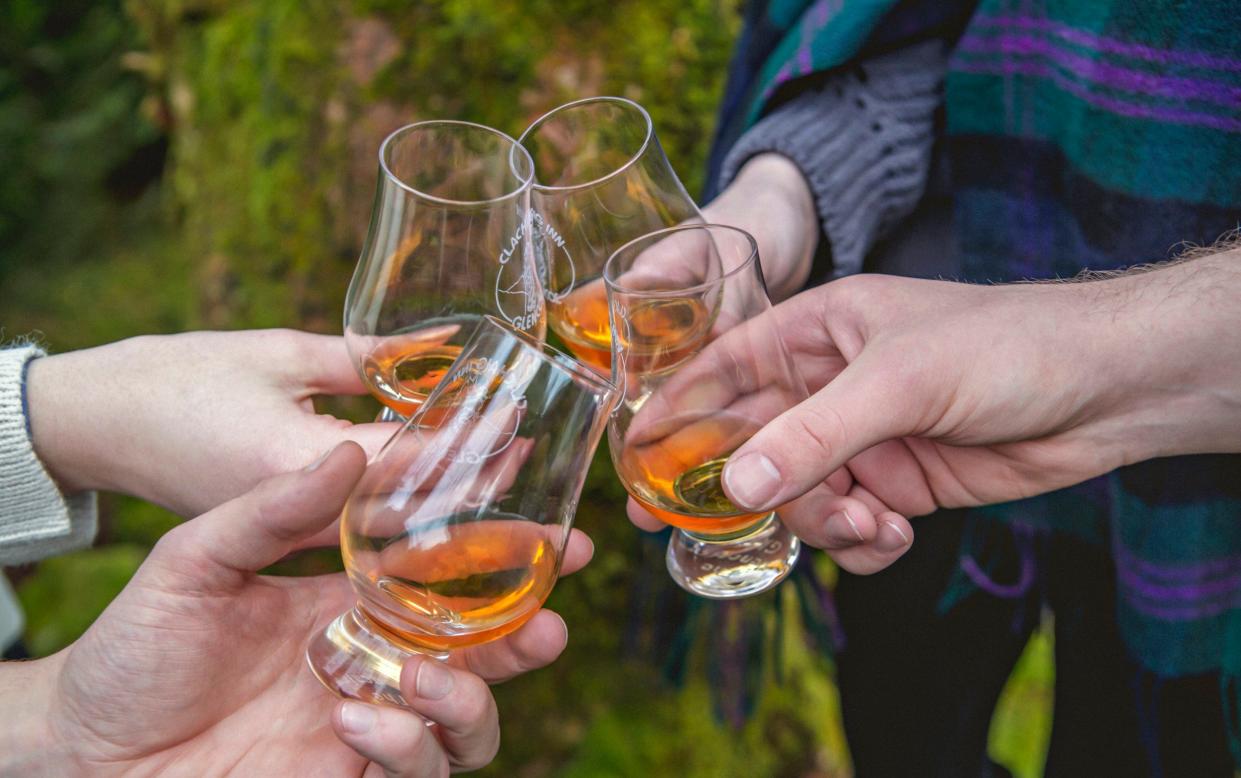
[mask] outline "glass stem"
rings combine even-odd
[[[682,529],[681,532],[697,541],[716,544],[729,543],[750,537],[767,529],[776,518],[776,514],[772,512],[758,519],[755,523],[734,532],[722,534],[713,534],[694,532]]]

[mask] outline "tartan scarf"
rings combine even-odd
[[[746,128],[797,92],[866,56],[937,37],[953,47],[943,98],[947,129],[938,146],[948,165],[963,280],[980,282],[1073,276],[1083,269],[1107,269],[1166,259],[1182,241],[1208,245],[1241,221],[1241,9],[1234,0],[924,0],[775,0],[752,3],[730,73],[709,164],[707,197],[719,192],[718,172],[725,153]],[[1239,456],[1198,456],[1144,462],[1062,492],[971,511],[975,525],[994,527],[998,519],[1020,532],[1071,532],[1109,547],[1116,564],[1118,621],[1126,646],[1142,666],[1164,678],[1218,672],[1234,757],[1241,766],[1241,464]],[[989,585],[980,541],[966,533],[959,572],[943,599],[945,609]]]

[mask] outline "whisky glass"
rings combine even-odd
[[[546,297],[548,325],[576,357],[607,375],[610,368],[611,342],[606,294],[600,275],[605,261],[621,245],[656,230],[687,222],[702,222],[702,215],[673,170],[657,138],[649,114],[634,101],[617,97],[595,97],[572,102],[554,109],[532,123],[518,139],[534,158],[535,178],[531,196],[534,213],[534,239],[542,245],[536,254]]]
[[[628,243],[613,254],[603,270],[614,334],[613,381],[623,393],[609,425],[609,444],[614,467],[631,497],[657,518],[675,527],[667,551],[667,565],[672,578],[689,592],[712,599],[736,599],[773,588],[789,574],[799,554],[800,543],[772,512],[751,513],[733,504],[723,489],[722,472],[729,456],[763,426],[807,397],[807,391],[782,339],[763,280],[756,242],[746,231],[722,225],[689,225],[660,231]]]
[[[358,603],[311,640],[306,657],[316,677],[337,694],[370,702],[407,707],[399,689],[401,666],[414,653],[445,659],[452,650],[493,641],[519,628],[539,610],[557,579],[582,485],[617,394],[609,381],[562,353],[547,353],[535,338],[494,317],[485,317],[426,401],[373,459],[347,501],[341,520],[341,551]]]
[[[344,316],[344,333],[350,356],[368,390],[391,412],[405,418],[416,410],[448,369],[484,315],[494,315],[541,340],[545,337],[545,310],[533,243],[529,236],[533,159],[514,139],[492,128],[461,121],[427,121],[400,128],[386,138],[379,151],[379,181],[367,239],[347,292]]]

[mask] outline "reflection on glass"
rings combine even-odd
[[[603,270],[614,328],[613,380],[624,392],[609,428],[610,449],[617,474],[633,498],[654,516],[678,529],[670,541],[667,559],[670,574],[683,588],[702,596],[721,599],[744,597],[772,588],[790,572],[799,552],[798,541],[772,513],[750,513],[732,503],[723,488],[722,471],[730,455],[776,416],[805,399],[807,392],[782,340],[763,282],[756,245],[748,232],[717,225],[691,225],[660,231],[626,244],[611,257]]]
[[[533,156],[536,180],[532,189],[536,238],[543,246],[537,257],[546,261],[543,270],[549,325],[577,357],[606,374],[610,368],[611,340],[606,293],[601,277],[603,265],[612,252],[630,240],[662,228],[701,219],[701,214],[672,169],[655,135],[649,114],[639,105],[623,98],[596,97],[565,104],[535,121],[518,140]]]
[[[379,181],[368,237],[346,297],[344,328],[349,353],[370,392],[395,413],[406,417],[415,411],[445,373],[484,315],[494,315],[541,340],[545,334],[545,312],[534,242],[529,239],[531,220],[529,201],[534,166],[529,154],[507,135],[481,125],[454,121],[429,121],[400,128],[385,140],[379,152]]]
[[[412,652],[444,657],[449,651],[490,641],[516,630],[538,611],[556,580],[582,483],[614,399],[614,387],[565,355],[545,353],[536,340],[489,316],[484,319],[427,401],[374,459],[348,500],[341,523],[344,566],[358,596],[358,605],[316,636],[307,652],[311,667],[326,686],[345,696],[403,706],[399,690],[400,665]]]

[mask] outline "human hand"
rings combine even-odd
[[[475,769],[493,758],[499,741],[496,707],[484,681],[500,681],[553,661],[565,647],[567,632],[558,615],[543,611],[512,635],[493,643],[455,652],[447,664],[415,657],[402,668],[401,691],[415,712],[338,700],[322,687],[307,668],[302,654],[308,639],[357,600],[344,574],[304,578],[267,577],[255,574],[332,523],[364,469],[365,455],[355,444],[340,445],[313,472],[299,471],[274,477],[247,494],[169,532],[156,546],[130,583],[80,640],[51,658],[0,665],[0,706],[6,726],[0,734],[0,772],[26,775],[203,774],[228,771],[243,775],[443,776],[451,769]],[[592,555],[588,538],[574,530],[564,557],[564,573],[579,569]]]
[[[66,492],[99,488],[132,494],[164,506],[184,516],[194,516],[246,491],[267,476],[304,466],[342,440],[352,439],[374,454],[398,427],[394,424],[356,424],[314,412],[312,396],[323,394],[362,394],[366,392],[346,352],[343,339],[288,330],[204,332],[134,338],[95,348],[42,358],[31,363],[27,385],[34,450]]]
[[[849,571],[866,573],[884,568],[907,550],[914,535],[905,517],[928,513],[939,507],[970,506],[1017,499],[1067,486],[1140,459],[1196,451],[1223,451],[1239,445],[1236,425],[1219,424],[1237,408],[1235,366],[1241,363],[1241,345],[1224,334],[1237,328],[1235,305],[1205,316],[1203,300],[1237,286],[1237,270],[1231,270],[1231,286],[1201,260],[1148,273],[1086,283],[986,287],[879,276],[856,276],[804,293],[771,311],[813,396],[774,420],[733,453],[724,471],[724,489],[736,504],[756,511],[778,507],[783,521],[807,543],[827,549]],[[630,516],[642,526],[655,527],[641,509],[631,505]]]
[[[716,199],[702,209],[706,223],[723,224],[740,228],[755,236],[769,294],[774,301],[786,299],[802,288],[808,277],[820,233],[819,222],[810,188],[799,168],[788,158],[776,153],[764,153],[751,158]]]

